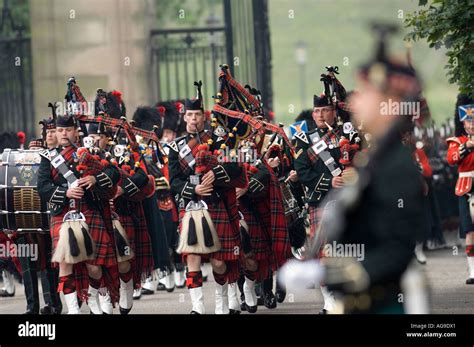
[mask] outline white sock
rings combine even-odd
[[[471,256],[470,258],[468,255],[467,259],[469,270],[469,276],[470,278],[474,278],[474,257]]]
[[[328,310],[326,311],[330,311],[334,310],[335,304],[335,300],[333,296],[332,292],[329,291],[326,286],[320,286],[320,287],[324,302],[324,309]]]

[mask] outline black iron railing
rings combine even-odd
[[[32,75],[31,43],[30,39],[25,33],[25,25],[16,22],[12,15],[8,0],[4,0],[0,24],[0,125],[1,131],[24,131],[29,137],[34,135],[35,130],[34,113],[33,82]]]

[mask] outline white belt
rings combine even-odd
[[[474,171],[470,171],[468,172],[460,172],[459,174],[459,178],[468,177],[474,177]]]

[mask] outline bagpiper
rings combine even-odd
[[[303,199],[304,195],[303,187],[299,181],[294,165],[293,152],[286,134],[279,134],[275,132],[270,139],[265,151],[265,157],[273,171],[278,179],[279,185],[281,192],[287,231],[288,233],[288,239],[293,253],[296,257],[303,250],[306,240],[306,228],[305,221],[307,213],[305,208]],[[283,285],[277,279],[276,284],[275,294],[273,294],[273,276],[270,276],[261,283],[261,295],[258,302],[268,308],[275,308],[277,303],[282,303],[285,299],[286,295],[286,291]],[[282,129],[284,125],[280,123],[278,127],[274,125],[275,129]]]
[[[171,293],[175,288],[184,288],[186,280],[181,256],[176,251],[178,244],[178,225],[179,219],[177,205],[169,184],[169,172],[168,161],[161,169],[163,176],[157,180],[157,195],[159,208],[163,218],[170,250],[170,259],[173,269],[170,273],[162,277],[159,281],[157,286],[157,290],[165,290]],[[168,101],[169,102],[159,102],[156,107],[161,117],[162,123],[160,137],[161,145],[168,156],[170,149],[169,144],[176,139],[177,132],[179,124],[179,113],[176,104]]]
[[[458,197],[459,205],[460,231],[460,237],[466,239],[466,251],[469,273],[466,284],[474,284],[474,213],[472,201],[473,197],[472,193],[473,189],[472,183],[474,174],[474,155],[473,151],[474,145],[474,113],[474,100],[465,95],[461,94],[457,98],[455,117],[455,137],[451,137],[446,140],[448,144],[447,160],[450,165],[457,165],[458,177],[455,189],[455,193]]]
[[[258,158],[256,153],[255,144],[250,141],[245,141],[241,149],[249,158],[245,161],[248,177],[248,186],[244,188],[237,188],[237,194],[239,210],[241,214],[241,229],[243,256],[242,263],[244,271],[243,281],[241,288],[244,298],[244,309],[251,314],[256,312],[258,303],[255,288],[255,282],[263,283],[263,291],[262,295],[265,307],[272,309],[276,307],[276,299],[272,291],[273,281],[273,274],[291,255],[288,232],[281,188],[278,177],[274,171],[273,162],[278,162],[276,158],[271,158],[267,161],[266,157]],[[235,296],[229,296],[230,304],[234,304],[231,300]]]
[[[64,294],[69,314],[80,314],[79,301],[87,301],[93,314],[102,314],[98,297],[99,289],[103,284],[108,290],[113,302],[117,302],[119,282],[110,207],[108,200],[115,195],[117,183],[120,175],[116,167],[94,157],[86,148],[77,148],[80,144],[78,122],[73,112],[63,116],[58,116],[56,120],[56,133],[59,147],[41,152],[42,159],[38,173],[38,191],[41,198],[49,204],[51,215],[50,231],[53,242],[53,262],[59,263],[59,283],[58,290]],[[67,102],[85,102],[73,77],[68,82]],[[79,165],[86,169],[78,170]]]
[[[320,95],[314,95],[312,116],[317,126],[313,131],[295,133],[296,142],[294,166],[299,180],[305,187],[310,221],[310,237],[318,240],[322,251],[325,243],[324,236],[319,234],[319,225],[324,208],[329,202],[325,200],[326,195],[333,189],[339,189],[344,187],[345,181],[352,171],[344,169],[349,167],[349,158],[342,155],[352,155],[351,150],[343,152],[342,142],[357,143],[358,134],[350,121],[346,119],[344,123],[339,113],[339,105],[335,102],[334,97],[339,101],[344,101],[346,92],[338,80],[333,76],[337,71],[337,67],[328,67],[328,73],[325,80],[325,93]],[[334,298],[324,285],[320,285],[324,301],[324,306],[320,313],[324,314],[333,309]],[[333,96],[328,91],[328,82],[336,84],[333,90],[337,93]]]
[[[153,294],[155,289],[154,280],[155,276],[160,280],[172,277],[172,260],[170,256],[172,251],[169,247],[168,234],[166,227],[167,222],[164,214],[160,209],[160,200],[162,192],[169,189],[169,181],[166,174],[167,164],[167,158],[162,147],[159,142],[159,138],[162,133],[162,121],[159,111],[154,107],[139,107],[135,112],[133,118],[133,124],[144,136],[147,132],[153,134],[156,142],[153,146],[149,145],[147,140],[141,136],[136,136],[143,152],[144,151],[143,159],[147,172],[154,178],[155,192],[152,196],[147,198],[143,201],[148,229],[151,237],[154,261],[154,267],[158,276],[149,275],[142,284],[142,287],[134,292],[134,299],[139,299],[143,293],[145,295]],[[170,288],[174,289],[174,284]]]
[[[208,258],[211,262],[216,283],[216,302],[215,313],[229,314],[228,295],[228,286],[239,278],[240,243],[239,220],[235,188],[244,188],[247,182],[243,167],[237,163],[219,163],[212,150],[207,147],[213,144],[212,133],[205,130],[205,117],[202,98],[199,85],[197,99],[192,100],[188,99],[185,104],[186,112],[184,116],[187,134],[170,143],[169,169],[172,192],[178,196],[180,215],[180,241],[177,251],[184,255],[187,266],[186,281],[191,298],[193,314],[205,314],[202,288],[203,278],[201,270],[201,260]]]

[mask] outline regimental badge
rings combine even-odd
[[[34,175],[35,173],[32,166],[24,166],[19,168],[19,171],[21,179],[24,183],[25,186],[29,186],[31,181],[34,179]]]
[[[353,130],[353,126],[351,122],[345,122],[343,125],[343,131],[345,134],[349,134]]]
[[[220,137],[224,137],[226,135],[226,131],[224,127],[220,125],[218,126],[217,126],[213,133],[215,136]]]

